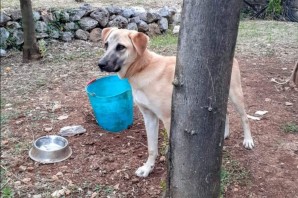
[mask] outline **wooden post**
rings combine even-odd
[[[172,114],[168,171],[167,192],[165,197],[178,198],[215,198],[219,197],[220,185],[220,174],[226,112],[232,66],[239,22],[240,10],[242,1],[236,0],[185,0],[183,4],[182,17],[178,46],[177,58],[172,105]]]

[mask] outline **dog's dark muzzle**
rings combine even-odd
[[[113,65],[109,64],[109,62],[103,59],[100,59],[98,65],[101,71],[112,72],[116,72],[120,71],[121,67],[116,66],[118,65]]]

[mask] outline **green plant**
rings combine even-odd
[[[168,46],[175,45],[177,45],[178,41],[178,36],[175,35],[171,33],[167,33],[159,36],[155,36],[151,38],[150,43],[150,47],[157,48]]]
[[[286,123],[282,128],[284,132],[289,133],[298,133],[298,125],[294,123]]]
[[[165,193],[167,185],[166,183],[166,180],[162,179],[160,182],[160,186],[163,192],[164,191]]]
[[[278,16],[278,15],[282,14],[283,9],[282,5],[281,0],[269,0],[268,6],[266,10],[266,15],[267,15],[271,16],[270,15],[274,17],[274,16]]]
[[[3,187],[5,188],[1,189],[1,198],[13,198],[14,197],[14,193],[12,189],[9,187]]]
[[[47,44],[44,39],[42,39],[38,41],[38,45],[40,53],[41,53],[42,57],[44,57],[46,52],[47,52],[47,48],[46,44]]]
[[[161,144],[161,155],[166,155],[167,151],[168,151],[169,141],[167,132],[164,128],[164,130],[161,130],[161,135],[163,138],[163,140]]]

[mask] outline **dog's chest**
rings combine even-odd
[[[144,92],[140,90],[133,90],[133,95],[134,101],[137,105],[145,107],[148,107],[146,108],[150,107],[150,103],[148,98]]]

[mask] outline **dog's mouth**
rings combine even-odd
[[[121,69],[121,67],[117,66],[113,68],[114,67],[104,66],[99,66],[99,67],[102,73],[103,72],[119,72]]]

